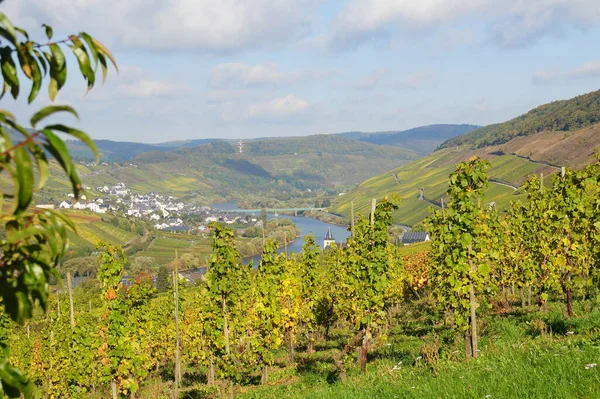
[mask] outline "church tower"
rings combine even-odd
[[[333,244],[335,244],[335,239],[332,234],[331,229],[332,228],[328,228],[328,231],[325,237],[323,245],[323,248],[326,248],[332,245]]]

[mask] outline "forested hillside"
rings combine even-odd
[[[443,143],[440,148],[464,145],[480,148],[488,146],[506,143],[516,137],[527,136],[541,132],[550,131],[570,132],[600,122],[600,91],[596,91],[563,101],[557,101],[539,106],[525,114],[506,122],[483,127],[458,137],[453,138]]]

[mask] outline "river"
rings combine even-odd
[[[305,217],[300,217],[285,215],[280,215],[277,217],[289,219],[300,229],[301,233],[300,237],[288,244],[288,253],[294,252],[299,253],[302,249],[304,237],[311,232],[315,235],[317,244],[322,247],[325,236],[330,227],[336,242],[345,242],[350,234],[346,227],[342,227],[337,225],[326,223],[316,219]],[[234,211],[239,209],[236,202],[227,202],[229,203],[212,204],[211,207],[217,209]],[[253,260],[256,266],[260,259],[260,255],[253,257],[244,259],[245,263]],[[267,218],[271,219],[275,217],[273,213],[269,213]],[[279,248],[278,253],[283,252],[285,248]]]

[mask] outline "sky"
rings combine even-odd
[[[206,138],[243,138],[304,135],[341,132],[401,130],[436,123],[463,123],[483,125],[507,120],[550,101],[570,98],[600,88],[600,0],[164,0],[5,0],[0,9],[39,42],[45,39],[42,22],[54,27],[56,38],[84,31],[99,39],[112,50],[121,71],[111,71],[106,83],[85,94],[85,84],[75,73],[76,63],[71,59],[69,81],[55,103],[75,105],[82,121],[63,120],[86,130],[93,138],[154,143],[175,140]],[[16,111],[18,118],[26,118],[49,101],[45,98],[28,107],[22,99],[11,105],[5,97],[2,107]]]

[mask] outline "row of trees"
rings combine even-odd
[[[531,301],[532,292],[537,295],[539,304],[543,309],[551,295],[564,297],[566,315],[573,316],[573,294],[589,297],[596,294],[600,257],[600,162],[578,170],[564,170],[555,176],[549,188],[544,185],[543,177],[532,176],[525,185],[526,203],[514,202],[506,213],[500,215],[493,206],[483,206],[483,192],[487,184],[486,170],[488,162],[477,157],[459,164],[450,178],[449,195],[451,199],[446,209],[436,211],[428,220],[432,242],[432,260],[429,273],[432,292],[438,304],[458,330],[465,334],[465,350],[468,357],[478,355],[477,313],[480,305],[489,305],[492,297],[500,292],[519,290],[523,307]]]

